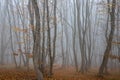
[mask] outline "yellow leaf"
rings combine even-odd
[[[17,42],[17,44],[24,44],[24,42]]]
[[[13,27],[13,31],[18,32],[20,32],[22,30],[18,27]]]

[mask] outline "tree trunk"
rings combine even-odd
[[[36,26],[34,34],[34,38],[33,51],[33,58],[34,68],[36,72],[38,80],[43,80],[43,76],[41,71],[40,68],[39,64],[40,60],[39,62],[40,58],[39,60],[40,56],[40,37],[41,39],[40,34],[40,17],[39,10],[37,2],[37,0],[32,0],[32,3],[35,13],[36,25],[34,26]]]
[[[112,4],[111,11],[113,11],[108,14],[110,14],[111,24],[111,30],[108,38],[106,50],[105,50],[102,63],[99,70],[99,75],[103,75],[104,72],[106,67],[107,67],[108,57],[108,56],[110,53],[112,45],[111,41],[112,43],[112,41],[115,29],[115,10],[116,4],[116,0],[112,0]],[[109,5],[109,7],[110,7],[110,6]]]

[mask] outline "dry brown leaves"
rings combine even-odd
[[[49,77],[43,79],[46,80],[120,80],[120,78],[118,74],[118,78],[115,76],[108,76],[104,78],[100,78],[96,76],[94,75],[96,74],[90,74],[92,73],[83,75],[79,73],[75,73],[75,72],[72,68],[68,69],[60,69],[62,68],[54,70],[54,73],[53,78],[47,78]],[[28,70],[22,69],[7,69],[3,68],[5,69],[0,69],[0,80],[37,80],[36,77],[35,72],[32,70],[26,71]]]
[[[28,71],[22,70],[18,69],[20,70],[14,69],[0,69],[0,80],[35,80],[36,78],[35,73],[34,75],[34,71]]]

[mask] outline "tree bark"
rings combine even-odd
[[[37,2],[37,0],[32,0],[32,5],[34,9],[35,13],[36,25],[35,31],[34,34],[34,38],[33,51],[33,60],[34,68],[36,72],[38,80],[43,80],[43,75],[40,69],[39,63],[40,61],[39,62],[40,58],[39,60],[40,56],[40,17],[39,10]]]
[[[110,53],[112,45],[111,41],[112,43],[112,41],[115,29],[115,10],[116,4],[116,0],[112,0],[112,3],[111,12],[109,12],[111,21],[111,30],[108,38],[106,50],[105,50],[102,63],[99,70],[99,75],[103,75],[105,68],[107,67],[108,57]],[[109,7],[110,7],[110,6],[109,5]]]

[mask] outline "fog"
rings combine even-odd
[[[51,77],[54,72],[55,66],[64,68],[69,67],[73,67],[76,72],[86,73],[90,70],[97,69],[96,73],[103,74],[106,70],[111,73],[113,69],[118,73],[120,70],[120,9],[119,0],[0,0],[0,9],[1,13],[0,14],[0,65],[4,67],[25,67],[27,71],[30,68],[34,69],[37,75],[37,80],[43,80],[44,74],[42,77],[41,75],[47,67],[49,75]]]

